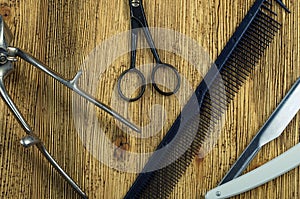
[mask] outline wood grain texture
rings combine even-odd
[[[261,60],[253,74],[242,88],[227,111],[226,122],[216,146],[204,159],[195,159],[172,193],[171,198],[199,198],[205,195],[206,191],[216,186],[287,92],[300,74],[300,34],[300,2],[295,0],[284,1],[292,11],[290,15],[280,12],[279,17],[283,22],[283,27]],[[0,11],[15,36],[12,45],[21,48],[30,53],[64,76],[70,78],[80,69],[85,67],[85,60],[93,50],[108,39],[130,29],[128,1],[114,1],[92,0],[81,1],[65,0],[40,1],[34,0],[1,0]],[[50,152],[75,181],[86,191],[90,198],[96,199],[105,198],[122,198],[134,181],[136,174],[119,171],[103,164],[89,149],[90,132],[97,133],[92,123],[85,127],[86,131],[78,131],[77,125],[74,121],[73,93],[57,82],[23,61],[18,61],[15,65],[15,71],[6,81],[7,88],[13,99],[37,135],[41,137]],[[254,1],[250,0],[241,1],[237,0],[226,1],[216,0],[177,0],[151,1],[143,0],[149,26],[174,30],[193,39],[209,53],[211,60],[215,60],[234,31]],[[25,149],[19,144],[19,140],[25,135],[22,129],[4,103],[0,103],[1,112],[0,117],[0,194],[1,198],[22,199],[69,199],[78,197],[35,148]],[[117,145],[123,142],[124,149],[139,153],[152,151],[172,124],[180,111],[180,106],[175,96],[163,97],[148,86],[144,97],[139,101],[129,105],[117,97],[115,87],[118,75],[129,66],[129,52],[114,61],[102,74],[97,86],[95,94],[99,100],[115,108],[124,116],[139,125],[148,125],[152,116],[150,110],[155,104],[159,104],[167,110],[167,118],[160,133],[148,139],[137,139],[116,126],[116,122],[107,114],[100,110],[96,110],[97,121],[104,130],[107,138]],[[236,198],[300,198],[300,169],[298,168],[283,176]],[[264,147],[250,165],[248,171],[257,167],[287,150],[300,141],[300,115],[298,114],[280,138]],[[202,78],[187,61],[171,53],[160,51],[162,60],[174,64],[189,82],[192,88],[196,88]],[[138,65],[154,62],[149,50],[142,50],[138,52]],[[95,68],[88,68],[93,80],[98,78],[98,74],[94,73]],[[183,100],[189,97],[182,88],[179,93]],[[114,157],[124,161],[128,161],[117,151]],[[105,153],[107,149],[99,144],[99,153]],[[116,46],[111,46],[107,54],[113,54]]]

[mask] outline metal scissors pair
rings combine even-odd
[[[300,165],[300,160],[299,156],[300,152],[300,143],[295,146],[276,158],[244,175],[240,176],[241,173],[246,169],[248,165],[256,155],[261,148],[268,143],[280,136],[284,130],[300,109],[300,77],[273,113],[251,142],[217,187],[208,192],[205,197],[207,199],[220,199],[227,198],[246,192],[274,179],[295,168]]]
[[[135,101],[141,98],[145,91],[146,85],[146,79],[140,70],[136,69],[136,53],[138,37],[138,34],[141,28],[142,29],[148,44],[155,59],[157,65],[153,69],[151,75],[151,82],[154,88],[162,95],[169,96],[175,93],[179,90],[180,86],[180,76],[178,72],[175,67],[169,64],[162,62],[159,56],[158,52],[156,48],[151,34],[149,28],[143,7],[142,0],[129,0],[130,13],[131,21],[131,57],[130,68],[122,73],[119,78],[117,83],[119,95],[125,100],[131,102]],[[139,91],[137,95],[133,97],[127,96],[122,90],[121,85],[125,76],[131,74],[129,73],[133,73],[138,76],[141,82]],[[165,91],[168,89],[162,89],[157,83],[155,79],[158,72],[159,74],[159,69],[166,69],[172,73],[174,73],[175,80],[176,82],[174,88],[171,88],[172,91]]]
[[[100,108],[107,112],[120,121],[139,133],[139,129],[133,124],[128,121],[110,108],[100,102],[90,95],[85,92],[79,88],[78,81],[82,73],[80,70],[75,77],[71,80],[64,79],[63,77],[56,73],[36,59],[30,55],[18,48],[8,46],[12,37],[13,36],[0,15],[0,94],[4,102],[5,102],[27,134],[27,136],[21,140],[21,144],[25,147],[29,147],[35,145],[41,152],[45,157],[58,172],[73,188],[82,198],[87,198],[87,196],[59,165],[50,154],[49,154],[44,145],[41,141],[34,133],[30,126],[24,118],[7,92],[4,82],[5,78],[14,70],[12,62],[16,62],[18,57],[24,60],[58,81],[79,95],[95,105]]]

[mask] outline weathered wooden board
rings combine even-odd
[[[289,89],[300,74],[300,27],[300,1],[290,0],[285,2],[292,11],[290,15],[279,13],[284,25],[259,64],[253,74],[242,88],[227,111],[226,122],[216,146],[204,159],[196,159],[176,187],[170,198],[198,198],[204,195],[207,190],[216,186]],[[34,0],[1,0],[0,11],[15,36],[12,44],[29,52],[65,77],[70,78],[84,66],[85,60],[95,48],[114,36],[130,29],[128,1],[114,1],[92,0],[81,1],[65,0],[40,1]],[[119,171],[103,164],[90,150],[89,140],[93,138],[91,132],[95,131],[93,124],[82,127],[86,130],[80,132],[74,119],[73,94],[65,87],[23,61],[18,61],[15,65],[15,71],[6,81],[8,91],[35,132],[44,142],[51,153],[63,167],[93,199],[104,198],[122,198],[134,181],[136,174]],[[180,33],[192,39],[208,53],[214,61],[254,1],[188,0],[183,1],[175,0],[151,1],[143,0],[149,26],[169,29]],[[78,197],[35,148],[25,149],[19,144],[19,140],[25,135],[22,129],[4,103],[0,103],[1,112],[0,117],[0,196],[4,198],[45,199],[52,198],[69,199]],[[113,107],[136,124],[147,125],[154,118],[163,120],[163,114],[151,113],[151,109],[157,103],[166,109],[167,117],[159,134],[147,139],[137,139],[118,128],[115,121],[103,111],[97,110],[96,116],[107,138],[117,145],[123,142],[124,149],[139,153],[152,151],[178,115],[181,107],[177,97],[188,100],[188,95],[183,87],[177,96],[163,97],[148,86],[143,99],[129,105],[120,99],[115,90],[118,75],[129,66],[129,53],[120,56],[104,70],[96,85],[96,97],[101,101]],[[300,169],[298,168],[275,180],[236,198],[300,198]],[[265,147],[253,161],[249,167],[248,171],[259,166],[280,154],[300,141],[299,113],[280,138]],[[161,50],[161,58],[168,63],[172,63],[187,80],[191,88],[196,88],[202,77],[189,62],[181,57]],[[139,50],[138,55],[138,65],[152,63],[153,59],[149,50]],[[86,71],[94,80],[100,77],[95,68],[91,67]],[[118,47],[113,45],[106,49],[108,55],[113,55]],[[125,164],[127,160],[117,151],[112,159],[117,158]],[[99,143],[99,153],[106,153],[107,149]],[[83,143],[80,136],[86,136]]]

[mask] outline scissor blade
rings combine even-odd
[[[262,185],[284,174],[300,165],[300,160],[299,156],[300,150],[300,143],[295,146],[286,152],[276,158],[272,160],[260,167],[248,173],[230,181],[211,190],[206,194],[205,199],[219,199],[232,197],[250,190]]]
[[[284,130],[300,109],[300,78],[299,78],[279,105],[267,121],[241,155],[225,176],[220,183],[220,185],[225,183],[239,176],[245,169],[260,149],[262,147],[266,144],[270,142],[280,136]]]

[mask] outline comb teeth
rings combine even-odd
[[[216,61],[217,70],[212,67],[196,90],[197,100],[191,99],[185,107],[157,149],[167,148],[165,153],[160,155],[155,155],[151,157],[144,169],[146,171],[153,165],[163,166],[166,162],[175,160],[173,163],[159,170],[140,174],[131,188],[125,197],[129,199],[134,198],[167,198],[193,159],[197,154],[200,148],[206,140],[220,123],[221,119],[229,104],[233,99],[240,88],[254,69],[265,50],[270,44],[281,25],[275,18],[277,15],[272,9],[272,1],[257,0]],[[195,110],[195,107],[200,107],[200,110]],[[179,159],[175,159],[180,154]],[[220,75],[217,75],[218,71]]]
[[[229,92],[229,96],[233,96],[236,90],[241,86],[252,71],[259,60],[263,54],[265,50],[270,44],[273,38],[280,28],[281,24],[275,20],[272,16],[267,15],[265,7],[262,7],[249,27],[240,40],[235,49],[224,65],[223,70],[222,68],[221,73],[227,88],[232,88]],[[271,5],[269,1],[268,5]],[[270,12],[268,7],[268,12]]]

